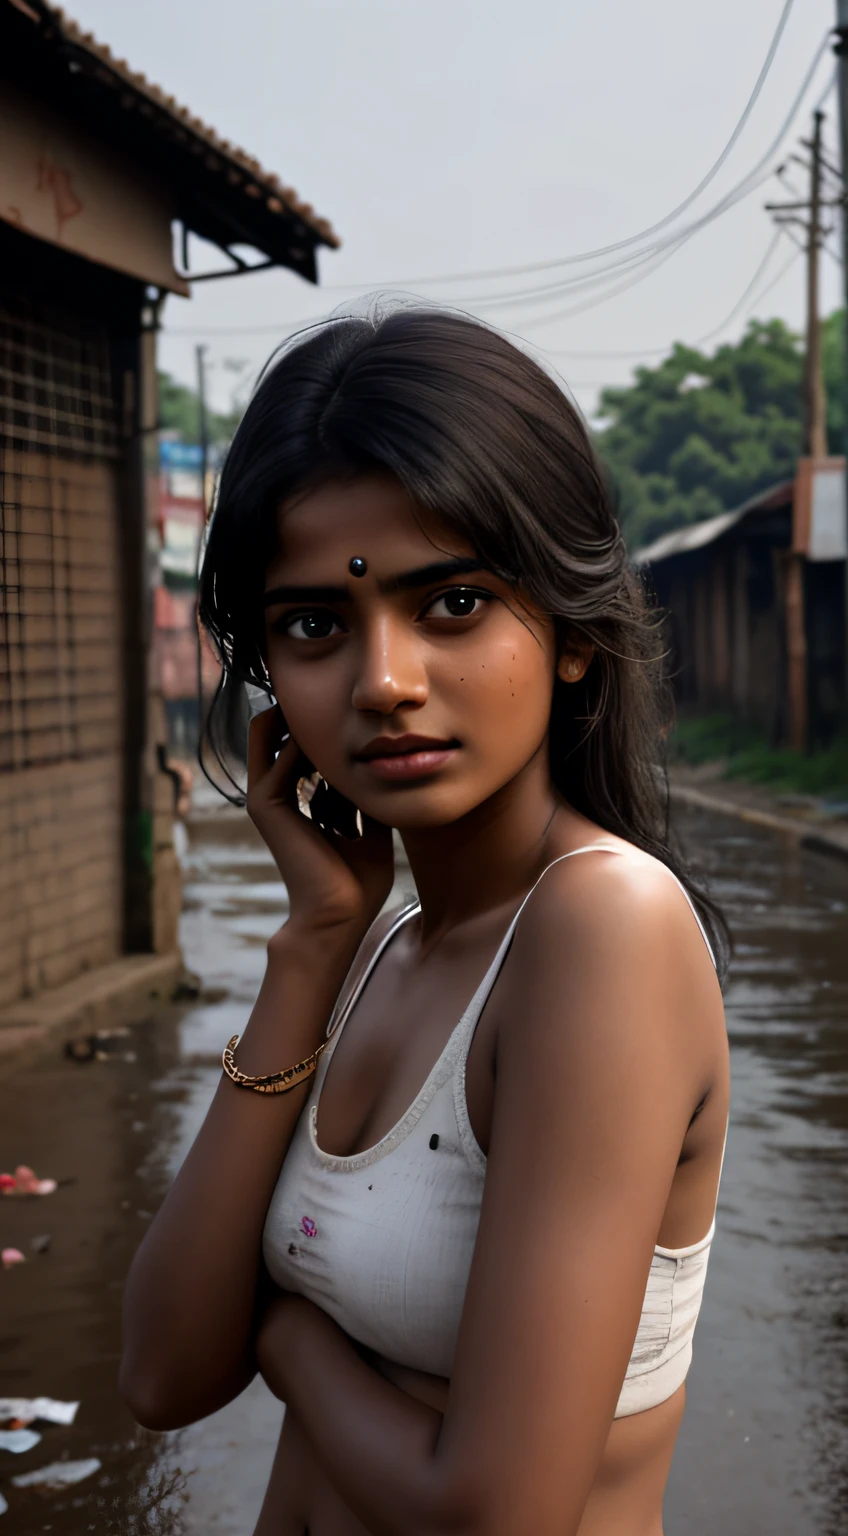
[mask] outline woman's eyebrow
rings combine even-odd
[[[456,558],[438,562],[397,575],[378,584],[381,590],[387,592],[408,590],[434,583],[451,576],[466,574],[490,569],[480,557]]]
[[[378,582],[379,591],[387,593],[413,589],[431,584],[450,577],[491,569],[478,557],[466,557],[437,562],[405,572]],[[265,592],[263,599],[264,606],[286,603],[312,602],[329,604],[347,601],[351,598],[351,589],[342,586],[320,585],[286,585],[272,588]]]

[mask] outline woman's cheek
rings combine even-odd
[[[453,694],[466,718],[476,717],[483,728],[489,725],[501,732],[507,723],[535,734],[539,727],[546,730],[549,719],[555,672],[555,661],[528,635],[523,645],[510,638],[487,646],[484,652],[464,659],[461,666],[444,669],[443,686]]]
[[[327,752],[338,752],[340,740],[339,725],[340,717],[338,701],[326,681],[315,676],[316,668],[307,669],[311,675],[292,676],[293,669],[271,668],[271,680],[274,694],[291,733],[310,761],[326,758]]]

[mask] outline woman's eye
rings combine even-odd
[[[456,587],[445,592],[431,604],[427,611],[427,616],[439,619],[460,619],[472,616],[489,600],[488,595],[471,589]]]
[[[285,622],[285,633],[292,638],[311,640],[322,640],[343,632],[341,627],[331,614],[319,612],[296,615]]]

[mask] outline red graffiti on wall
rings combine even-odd
[[[38,161],[37,191],[50,193],[53,197],[56,223],[56,239],[61,240],[65,224],[80,213],[83,208],[73,189],[69,172],[57,164],[49,151],[44,151]]]

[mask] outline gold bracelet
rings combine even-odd
[[[241,1087],[248,1088],[261,1093],[283,1093],[289,1091],[312,1076],[316,1070],[319,1056],[329,1042],[325,1040],[311,1055],[293,1066],[276,1073],[260,1076],[251,1076],[243,1073],[235,1066],[234,1051],[239,1042],[240,1036],[236,1033],[223,1051],[222,1060],[223,1069],[232,1082]]]

